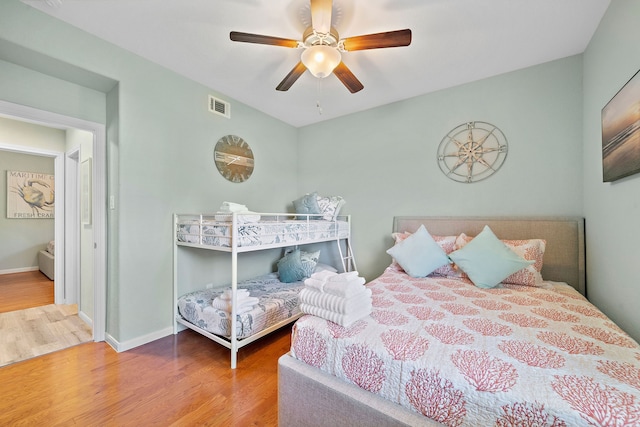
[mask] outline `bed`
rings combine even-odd
[[[301,313],[298,305],[298,294],[304,285],[303,281],[284,283],[280,281],[276,272],[239,282],[237,288],[249,290],[251,296],[259,298],[259,302],[250,310],[237,315],[235,336],[239,339],[247,338],[273,325],[286,320],[292,321],[298,318]],[[225,311],[217,309],[212,306],[212,301],[221,294],[220,289],[206,288],[187,293],[178,298],[178,312],[182,319],[210,333],[225,337],[231,337],[231,314]]]
[[[450,252],[480,233],[487,224],[502,241],[544,240],[545,244],[541,275],[544,280],[532,286],[504,283],[494,288],[479,288],[458,270],[445,274],[418,278],[410,277],[394,260],[379,278],[368,284],[375,296],[372,315],[346,329],[314,316],[302,316],[293,327],[291,351],[279,359],[279,422],[281,426],[350,425],[447,425],[451,426],[508,425],[539,426],[640,425],[640,346],[586,299],[583,218],[446,218],[395,217],[394,233],[415,233],[422,225],[441,242],[457,242],[446,252]]]
[[[302,280],[284,280],[275,272],[238,282],[238,254],[277,248],[291,248],[283,259],[299,253],[301,263],[309,275],[317,268],[331,267],[318,263],[317,255],[294,249],[306,245],[335,241],[340,260],[337,268],[347,271],[356,270],[350,242],[350,216],[314,214],[262,213],[235,213],[227,214],[174,214],[174,280],[175,316],[174,333],[178,333],[182,327],[187,327],[230,349],[231,353],[231,368],[235,369],[237,365],[237,353],[240,348],[279,328],[297,320],[301,315],[298,305],[298,294],[304,285]],[[213,287],[184,292],[187,284],[180,283],[178,271],[178,259],[181,249],[186,247],[215,252],[230,252],[231,283],[225,287]],[[239,309],[239,290],[247,289],[251,297],[260,300],[248,311]],[[231,294],[229,305],[230,309],[224,310],[214,308],[211,303],[227,289]]]

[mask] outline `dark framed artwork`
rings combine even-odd
[[[602,109],[602,144],[603,182],[612,182],[636,173],[640,172],[640,71],[638,71]]]

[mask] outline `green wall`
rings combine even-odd
[[[601,110],[609,101],[640,68],[640,24],[640,3],[636,0],[613,0],[601,22],[584,55],[584,120],[583,124],[584,142],[583,148],[584,158],[584,214],[586,218],[587,258],[587,278],[589,299],[635,339],[640,341],[640,313],[637,304],[640,299],[640,284],[637,267],[640,256],[640,220],[640,175],[635,175],[610,183],[603,183],[602,174]]]
[[[106,93],[56,76],[51,76],[8,61],[7,57],[20,58],[0,49],[0,99],[100,123],[107,125],[108,195],[114,197],[115,209],[108,211],[109,259],[108,272],[107,333],[122,344],[171,329],[173,308],[172,233],[172,213],[215,211],[224,200],[246,204],[254,211],[284,211],[297,195],[297,130],[256,110],[229,99],[225,96],[39,12],[17,0],[0,2],[0,48],[15,46],[106,77],[118,83]],[[251,146],[257,161],[251,180],[243,184],[229,183],[220,176],[213,163],[213,148],[218,139],[227,134],[241,135]],[[209,93],[231,102],[232,118],[228,119],[211,114],[207,109]],[[243,263],[241,275],[264,272],[264,265]],[[210,262],[224,270],[215,280],[223,281],[228,274],[228,260]],[[270,265],[276,254],[264,254],[261,260]]]
[[[574,56],[407,100],[300,129],[299,193],[317,191],[321,194],[340,194],[346,199],[345,212],[353,216],[354,248],[359,270],[369,279],[376,277],[392,260],[385,252],[392,244],[391,231],[394,215],[582,215],[582,57]],[[508,138],[509,150],[503,167],[488,179],[471,184],[453,182],[440,171],[436,157],[439,143],[452,128],[470,121],[486,121],[499,127]]]
[[[7,170],[54,174],[54,158],[50,157],[0,150],[0,271],[22,271],[26,269],[37,269],[38,264],[37,257],[39,250],[45,249],[48,242],[54,239],[54,219],[7,219]],[[29,123],[16,121],[0,117],[0,145],[5,146],[42,149],[48,152],[63,152],[65,145],[65,132],[58,129],[53,129]]]
[[[46,249],[47,243],[54,239],[54,219],[43,218],[31,219],[7,218],[7,191],[12,191],[7,189],[7,170],[15,171],[36,172],[54,175],[54,159],[49,157],[5,151],[0,151],[0,270],[8,273],[37,269],[38,265],[37,255],[40,250]],[[0,119],[0,142],[3,142],[2,129],[4,120]]]
[[[2,45],[0,45],[0,94],[2,94],[2,100],[64,115],[98,123],[105,123],[105,94],[90,88],[86,87],[4,60]],[[0,41],[3,36],[4,25],[3,20],[5,15],[0,14]],[[0,12],[6,4],[0,3]]]
[[[588,293],[594,302],[638,339],[640,320],[631,303],[637,300],[637,284],[633,283],[638,210],[638,178],[632,177],[615,184],[601,183],[599,128],[599,110],[640,66],[637,41],[640,31],[635,23],[640,7],[635,0],[614,0],[586,53],[298,129],[294,128],[216,92],[45,15],[15,0],[0,2],[0,41],[103,76],[114,83],[107,89],[53,77],[6,60],[0,44],[0,99],[106,124],[107,129],[108,195],[114,197],[115,209],[108,211],[108,333],[120,342],[131,342],[169,328],[172,320],[172,254],[171,215],[175,212],[213,211],[225,200],[247,204],[253,211],[285,211],[300,194],[316,190],[324,195],[340,194],[348,201],[343,211],[354,216],[354,248],[361,273],[371,280],[391,261],[384,251],[392,244],[390,236],[393,215],[584,215],[587,222],[588,256]],[[446,133],[459,124],[474,120],[491,122],[501,128],[509,139],[509,153],[501,171],[487,180],[470,185],[453,182],[441,173],[436,162],[436,148]],[[225,134],[239,134],[252,145],[257,163],[252,179],[241,185],[226,182],[217,172],[211,159],[214,142]],[[212,115],[205,108],[209,93],[233,103],[231,120]],[[242,263],[242,276],[264,271],[263,263],[271,263],[276,255],[266,254],[254,263]],[[210,262],[209,267],[218,283],[228,279],[225,259]]]

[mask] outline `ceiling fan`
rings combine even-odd
[[[406,29],[365,35],[340,39],[338,32],[331,26],[332,12],[332,0],[310,0],[311,20],[311,26],[305,30],[302,36],[302,41],[235,31],[230,32],[230,40],[238,42],[253,43],[304,49],[299,62],[275,88],[279,91],[287,91],[307,69],[317,78],[323,78],[333,73],[345,86],[351,93],[355,93],[363,89],[363,85],[343,62],[341,52],[346,52],[362,50],[406,46],[410,45],[412,34],[410,29]]]

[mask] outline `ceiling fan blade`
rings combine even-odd
[[[406,46],[410,45],[412,36],[411,29],[406,29],[402,30],[399,30],[346,38],[343,41],[345,51],[356,51],[360,50],[384,48]]]
[[[297,80],[307,69],[305,65],[300,61],[287,75],[280,83],[276,88],[276,90],[281,91],[287,91]]]
[[[294,48],[298,47],[298,41],[290,39],[268,36],[256,34],[232,31],[230,34],[230,39],[233,41],[251,43],[262,44],[286,47]]]
[[[312,28],[319,33],[325,34],[330,33],[332,16],[332,0],[310,0],[310,4],[312,24]]]
[[[355,93],[363,89],[364,87],[347,66],[342,62],[340,62],[333,72],[336,76],[347,88],[351,93]]]

